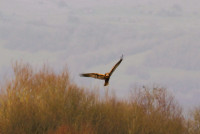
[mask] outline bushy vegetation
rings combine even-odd
[[[194,109],[191,113],[191,117],[188,121],[187,125],[188,129],[188,133],[191,134],[200,134],[200,107],[198,107]]]
[[[172,95],[167,92],[166,89],[158,87],[150,88],[146,87],[134,89],[131,97],[125,100],[120,100],[113,96],[100,97],[96,90],[92,91],[87,90],[86,88],[78,87],[75,83],[71,82],[66,68],[61,73],[57,73],[45,66],[41,70],[35,71],[30,65],[26,64],[16,63],[13,68],[14,72],[14,76],[13,79],[9,80],[1,87],[0,102],[0,133],[5,134],[184,134],[188,133],[195,134],[199,133],[200,110],[196,110],[194,114],[194,120],[186,121],[182,115],[181,107],[177,104]]]

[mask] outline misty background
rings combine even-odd
[[[103,81],[87,78],[78,77],[80,73],[86,73],[93,72],[102,73],[109,72],[112,67],[120,58],[123,53],[124,59],[121,64],[112,75],[110,82],[109,89],[114,90],[117,96],[121,98],[125,98],[129,95],[130,90],[138,86],[147,86],[158,85],[166,88],[173,93],[178,101],[185,109],[189,109],[200,104],[200,41],[200,0],[170,0],[166,1],[162,0],[144,0],[140,1],[136,0],[73,0],[50,0],[46,1],[42,0],[0,0],[0,76],[1,80],[12,71],[11,66],[12,62],[19,61],[27,62],[36,67],[41,66],[45,63],[49,64],[53,68],[58,71],[66,66],[68,67],[71,77],[78,85],[88,87],[98,87],[101,91],[106,89],[103,86]]]

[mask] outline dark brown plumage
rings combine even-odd
[[[110,83],[109,82],[110,77],[112,74],[122,61],[123,59],[123,54],[121,58],[115,65],[115,67],[114,65],[110,72],[104,74],[94,73],[88,73],[80,74],[80,76],[85,77],[90,77],[98,79],[105,80],[104,86],[106,86]]]

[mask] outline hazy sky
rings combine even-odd
[[[200,105],[200,9],[200,0],[194,0],[124,0],[44,0],[0,0],[0,68],[1,80],[6,73],[11,72],[11,62],[18,60],[22,60],[30,63],[35,66],[40,66],[44,63],[49,63],[56,71],[67,65],[73,80],[79,84],[87,87],[96,86],[104,91],[103,82],[93,79],[79,77],[79,73],[90,72],[95,72],[104,73],[109,71],[124,53],[124,60],[118,68],[111,78],[109,88],[115,91],[118,97],[125,97],[129,94],[129,90],[137,86],[145,85],[149,86],[156,84],[167,88],[185,108]]]

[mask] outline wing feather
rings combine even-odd
[[[115,65],[115,67],[114,65],[110,72],[111,73],[109,73],[111,77],[112,74],[122,61],[123,59],[123,54],[121,58]]]
[[[103,74],[95,73],[86,73],[84,74],[80,74],[80,76],[85,77],[90,77],[98,79],[103,79],[104,81],[105,77]]]

